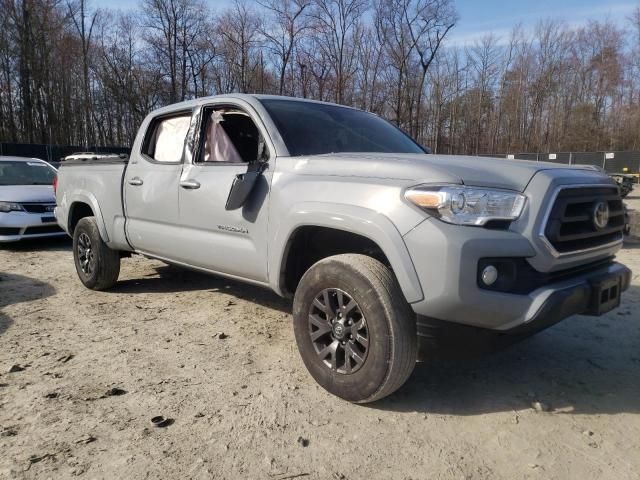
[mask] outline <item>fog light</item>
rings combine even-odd
[[[498,273],[497,269],[493,265],[489,265],[483,269],[481,277],[484,284],[489,286],[495,283],[498,277]]]

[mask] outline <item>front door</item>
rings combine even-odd
[[[222,105],[212,105],[203,107],[200,115],[201,123],[192,157],[184,165],[179,185],[180,224],[183,229],[181,256],[183,262],[210,270],[259,282],[267,283],[267,239],[268,203],[273,161],[258,180],[244,207],[234,210],[226,210],[225,205],[233,182],[237,175],[245,173],[250,163],[268,159],[271,149],[265,140],[264,129],[258,119],[240,106],[226,103]]]
[[[191,119],[191,110],[167,116],[162,116],[152,120],[149,124],[142,147],[140,152],[133,152],[125,173],[123,189],[125,205],[127,215],[126,228],[127,238],[136,251],[168,259],[173,258],[181,237],[179,210],[179,184],[183,166],[184,146]]]

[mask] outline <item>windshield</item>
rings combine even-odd
[[[0,161],[0,186],[19,185],[52,185],[53,179],[55,175],[55,170],[44,163],[33,161]]]
[[[376,115],[359,110],[337,106],[310,102],[274,99],[261,99],[262,103],[276,125],[287,147],[291,156],[310,155],[345,152],[421,153],[425,153],[424,149],[399,129]]]

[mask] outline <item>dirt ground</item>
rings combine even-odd
[[[139,257],[124,260],[119,284],[113,291],[100,293],[84,289],[75,275],[69,240],[0,246],[0,478],[82,478],[351,479],[525,479],[640,479],[640,245],[627,245],[617,257],[635,271],[633,282],[619,309],[603,317],[574,317],[507,350],[471,359],[453,359],[418,365],[408,383],[393,396],[370,406],[355,406],[328,395],[308,375],[298,355],[291,326],[290,303],[269,292],[221,279],[195,274]],[[161,415],[170,420],[164,429],[153,426],[150,418]],[[533,402],[542,402],[549,411],[532,409]],[[629,202],[640,210],[640,196]],[[9,372],[15,364],[25,370]]]

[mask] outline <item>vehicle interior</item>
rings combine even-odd
[[[190,124],[191,116],[190,112],[163,118],[155,119],[147,132],[143,147],[143,153],[158,162],[169,163],[175,163],[180,161],[182,157],[184,143]]]
[[[249,115],[240,109],[229,107],[206,108],[203,115],[204,119],[201,135],[204,141],[198,157],[200,162],[205,163],[219,162],[234,163],[251,163],[268,158],[265,142],[257,127]]]

